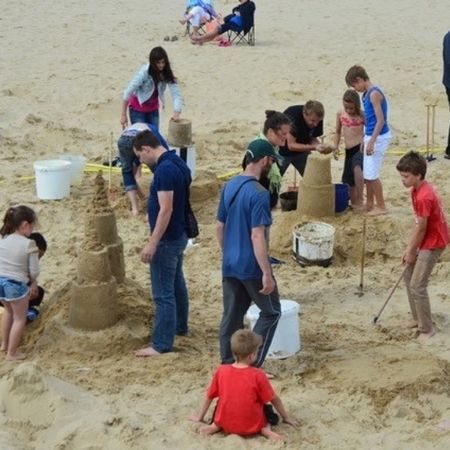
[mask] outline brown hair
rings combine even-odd
[[[283,113],[277,111],[271,110],[265,110],[266,118],[263,127],[263,134],[266,136],[270,128],[271,129],[276,132],[280,129],[282,125],[291,125],[291,121],[289,117]]]
[[[344,102],[353,104],[355,108],[355,114],[359,116],[363,117],[363,114],[361,108],[361,103],[359,95],[355,90],[351,89],[350,89],[344,92],[343,99]]]
[[[401,157],[399,161],[396,166],[396,168],[399,172],[403,172],[410,173],[414,175],[421,175],[421,178],[424,179],[426,175],[427,169],[427,163],[425,158],[419,153],[414,151],[410,151]]]
[[[237,361],[241,360],[246,357],[256,352],[262,343],[262,337],[259,335],[249,330],[245,329],[240,329],[233,333],[230,343],[231,345],[231,350],[233,355]]]
[[[0,235],[5,236],[9,235],[15,232],[20,226],[24,221],[32,224],[37,221],[37,217],[35,213],[32,209],[24,205],[20,205],[15,207],[10,207],[6,212],[3,221],[3,225],[0,230]]]
[[[323,119],[325,113],[323,104],[321,102],[314,100],[308,100],[304,106],[303,110],[306,115],[315,114],[319,119]]]
[[[142,147],[144,146],[148,146],[153,148],[157,148],[160,144],[160,143],[154,134],[149,130],[144,130],[136,135],[133,139],[133,145],[134,149],[138,152],[142,151]]]
[[[366,71],[363,67],[358,65],[354,65],[348,69],[345,79],[346,85],[350,87],[357,81],[357,77],[365,81],[370,79]]]

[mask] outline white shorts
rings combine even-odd
[[[368,142],[371,138],[371,136],[364,136],[364,148],[363,171],[363,175],[365,180],[373,181],[379,178],[382,165],[384,158],[385,153],[389,146],[392,136],[389,130],[388,132],[378,136],[375,142],[374,149],[374,153],[371,155],[367,155],[365,150]]]

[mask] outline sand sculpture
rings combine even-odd
[[[297,211],[301,214],[316,217],[334,216],[335,212],[335,192],[331,177],[331,157],[328,155],[323,155],[319,153],[313,152],[308,157],[306,168],[302,179],[299,184]]]
[[[115,216],[107,200],[105,184],[100,172],[95,179],[96,190],[93,201],[86,214],[85,223],[85,235],[78,252],[77,271],[77,279],[72,283],[71,301],[69,315],[69,323],[72,327],[87,330],[100,330],[115,324],[118,320],[117,301],[117,283],[122,283],[125,278],[125,271],[122,239],[118,236]]]

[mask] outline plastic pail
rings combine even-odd
[[[306,264],[314,264],[326,266],[330,264],[333,253],[335,231],[334,227],[326,223],[320,222],[308,222],[304,224],[296,226],[293,232],[293,253],[298,262]]]
[[[281,316],[278,322],[276,330],[271,344],[268,351],[267,358],[274,359],[282,359],[292,356],[300,350],[301,346],[299,327],[299,320],[298,316],[300,307],[297,302],[290,300],[280,300],[281,306]],[[247,318],[250,322],[251,328],[253,329],[259,316],[260,310],[255,304],[251,305],[246,314]]]
[[[191,177],[194,178],[196,173],[196,149],[194,145],[191,145],[187,147],[175,147],[173,148],[176,152],[179,157],[185,161],[191,172]]]
[[[282,211],[287,211],[296,210],[297,206],[298,192],[296,191],[286,191],[288,192],[281,193],[279,197]]]
[[[36,189],[38,198],[45,200],[61,199],[70,196],[70,176],[71,162],[58,159],[53,160],[44,160],[34,162],[34,167],[36,178]]]
[[[60,159],[71,162],[70,176],[71,180],[71,185],[77,185],[81,183],[83,175],[84,167],[85,169],[87,158],[82,155],[65,154],[59,156]]]
[[[349,197],[348,184],[338,183],[336,184],[335,185],[335,213],[339,213],[344,212],[348,207]]]

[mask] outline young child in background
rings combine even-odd
[[[45,292],[43,288],[38,285],[36,295],[30,296],[29,307],[28,306],[27,319],[30,321],[35,319],[39,314],[39,307],[42,303]],[[43,257],[47,249],[47,243],[43,235],[37,232],[34,232],[30,234],[29,238],[35,242],[38,249],[38,256],[39,260]]]
[[[363,164],[363,158],[362,147],[364,132],[364,115],[361,109],[360,99],[358,94],[355,90],[351,89],[345,92],[343,98],[343,109],[338,111],[336,119],[336,128],[334,146],[338,149],[342,135],[343,135],[345,147],[345,159],[342,177],[342,182],[349,185],[350,198],[353,209],[362,209],[363,204],[364,179],[362,170]]]
[[[4,216],[3,225],[0,230],[1,237],[0,242],[0,299],[5,309],[2,319],[2,335],[1,350],[6,352],[6,359],[12,361],[24,359],[26,355],[18,351],[26,320],[27,311],[30,297],[38,294],[36,279],[39,273],[38,249],[34,241],[29,239],[37,219],[35,212],[29,207],[21,205],[9,208]]]
[[[368,215],[373,216],[387,214],[387,210],[384,199],[382,184],[380,178],[380,174],[385,152],[386,152],[389,146],[391,138],[391,133],[387,121],[388,106],[386,98],[384,94],[380,88],[372,83],[365,69],[360,66],[352,66],[348,71],[345,78],[347,85],[353,88],[358,92],[363,94],[363,100],[365,120],[364,152],[363,165],[363,172],[366,183]]]
[[[450,242],[450,234],[441,201],[433,186],[425,180],[427,165],[425,158],[418,153],[411,151],[402,157],[396,167],[400,174],[403,185],[411,190],[412,205],[415,215],[415,225],[403,256],[403,262],[407,267],[404,277],[412,316],[412,320],[407,324],[408,328],[418,328],[419,333],[418,340],[429,340],[436,332],[432,321],[430,303],[427,288],[429,278],[433,268],[442,252]]]
[[[232,334],[231,341],[231,347],[235,360],[233,364],[220,366],[216,371],[207,392],[205,400],[198,414],[191,416],[191,421],[202,422],[214,398],[218,398],[217,405],[211,425],[207,425],[200,428],[201,434],[210,435],[222,431],[228,434],[235,434],[243,436],[261,434],[271,440],[284,440],[282,436],[272,431],[264,412],[264,405],[270,402],[279,413],[284,421],[290,425],[295,426],[294,422],[288,415],[281,400],[275,393],[264,371],[252,366],[256,358],[258,349],[262,343],[262,337],[248,330],[242,329]]]

